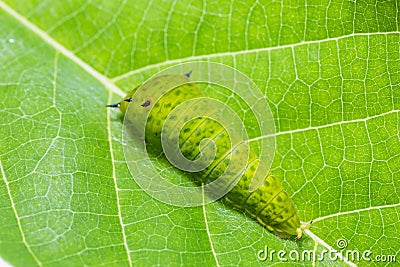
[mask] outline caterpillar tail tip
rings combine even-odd
[[[297,241],[301,239],[303,234],[303,231],[308,229],[310,228],[312,223],[313,223],[312,219],[310,222],[306,223],[302,223],[300,227],[296,229],[296,233],[297,233],[295,240]]]

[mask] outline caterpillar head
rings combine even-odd
[[[143,84],[138,86],[128,93],[120,102],[113,104],[107,105],[107,107],[120,108],[121,112],[125,115],[128,105],[132,102],[138,102],[141,107],[146,110],[150,110],[154,103],[155,96],[159,96],[166,91],[184,84],[188,82],[192,71],[190,71],[184,75],[165,75],[156,77]],[[142,93],[136,98],[134,98],[135,94],[139,88]],[[143,97],[142,94],[147,95],[147,97]]]
[[[124,115],[126,111],[129,104],[129,103],[133,101],[133,96],[137,90],[141,85],[138,86],[127,94],[120,102],[114,104],[110,104],[106,106],[109,107],[116,108],[120,108],[121,111]]]

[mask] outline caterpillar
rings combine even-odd
[[[265,166],[264,162],[251,149],[249,145],[241,140],[232,142],[240,136],[230,132],[224,126],[224,118],[217,119],[203,115],[196,116],[198,109],[203,106],[196,104],[196,99],[206,99],[204,93],[189,79],[191,72],[184,75],[175,75],[171,74],[154,77],[130,92],[118,103],[107,105],[107,107],[118,108],[129,122],[137,128],[144,127],[146,144],[156,148],[160,148],[174,141],[178,143],[179,150],[172,154],[172,159],[168,158],[174,166],[174,154],[181,154],[189,163],[185,165],[196,177],[197,182],[206,184],[218,180],[224,172],[229,172],[217,185],[224,187],[231,183],[231,190],[224,196],[224,200],[234,207],[245,212],[279,237],[286,239],[295,236],[297,241],[301,238],[303,230],[308,229],[312,222],[306,223],[301,223],[293,202],[280,183]],[[219,112],[210,105],[207,109],[209,114]],[[179,120],[184,121],[184,125],[181,129],[175,130]],[[256,172],[262,170],[262,179],[256,179]],[[175,111],[185,103],[191,103],[178,112]],[[233,166],[234,171],[228,171],[228,166]],[[143,117],[148,118],[143,122],[138,119]],[[258,180],[256,188],[254,188],[254,180]]]

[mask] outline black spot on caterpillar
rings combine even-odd
[[[143,104],[140,105],[143,107],[147,107],[151,105],[152,100],[151,99],[147,99]]]
[[[215,181],[228,169],[228,165],[235,166],[242,171],[231,190],[223,197],[226,201],[236,208],[244,211],[268,229],[282,238],[289,238],[293,236],[297,239],[301,238],[303,230],[309,228],[311,223],[301,224],[297,212],[291,199],[277,179],[266,169],[262,159],[250,150],[248,144],[243,142],[231,143],[232,136],[226,129],[223,123],[206,116],[200,116],[187,121],[178,132],[175,126],[179,120],[183,120],[188,113],[196,113],[197,104],[189,104],[188,112],[173,112],[182,104],[191,100],[205,97],[196,85],[189,82],[190,72],[185,75],[164,75],[153,78],[130,92],[119,103],[108,105],[110,107],[118,107],[128,120],[136,127],[141,127],[139,117],[148,116],[144,126],[146,144],[158,147],[165,145],[161,137],[164,124],[168,126],[163,133],[168,140],[177,139],[179,144],[179,150],[189,162],[186,167],[189,168],[194,167],[189,171],[195,173],[197,181],[205,184]],[[258,169],[265,170],[262,181],[254,191],[250,189]],[[217,112],[212,106],[206,107],[210,113]],[[160,92],[167,92],[158,99],[154,97]],[[223,179],[223,183],[232,183],[233,179]],[[136,94],[140,88],[140,94]],[[211,149],[214,144],[215,149]]]

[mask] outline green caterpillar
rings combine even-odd
[[[118,107],[132,125],[145,128],[145,136],[146,144],[158,148],[165,144],[165,140],[169,141],[174,139],[178,140],[180,150],[184,157],[192,162],[194,169],[199,170],[196,174],[196,180],[200,183],[209,183],[219,178],[221,174],[228,170],[228,165],[236,167],[235,171],[224,177],[221,186],[225,186],[233,183],[232,188],[223,198],[235,207],[246,212],[269,230],[282,238],[289,238],[296,235],[296,241],[302,237],[302,231],[309,228],[311,223],[303,224],[300,221],[292,201],[280,183],[265,167],[264,163],[251,150],[248,144],[244,142],[231,142],[240,135],[230,134],[223,125],[223,119],[217,120],[203,115],[187,120],[182,128],[176,131],[177,120],[183,121],[197,112],[195,102],[177,116],[173,115],[167,118],[178,107],[185,102],[205,97],[198,87],[190,82],[189,73],[185,75],[164,75],[153,78],[130,92],[118,103],[106,106],[111,107]],[[256,170],[263,170],[262,179],[255,190],[250,190],[254,184]],[[139,119],[143,117],[147,117],[146,125],[142,125]],[[154,97],[161,92],[166,92],[158,100]],[[209,113],[215,113],[215,109],[210,106]],[[167,139],[161,139],[162,133]],[[214,144],[216,149],[211,149]]]

